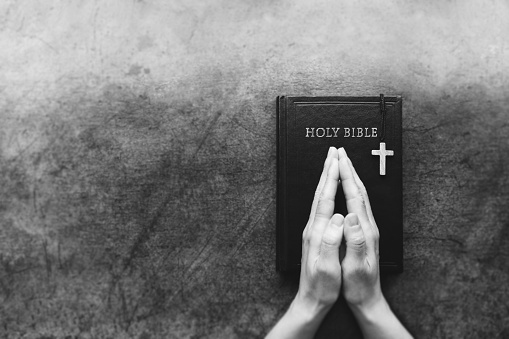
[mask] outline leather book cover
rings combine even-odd
[[[403,261],[402,225],[403,221],[402,200],[402,102],[401,96],[384,96],[378,97],[290,97],[282,96],[277,98],[278,144],[277,153],[277,199],[276,266],[278,271],[295,271],[300,268],[302,237],[302,232],[308,219],[315,191],[329,147],[344,147],[368,193],[374,216],[380,232],[380,267],[382,272],[401,272]],[[336,199],[335,212],[347,216],[346,203],[340,187]]]

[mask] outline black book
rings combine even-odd
[[[277,245],[276,266],[279,271],[294,271],[300,269],[302,233],[308,219],[314,194],[329,147],[344,147],[367,191],[370,199],[372,210],[380,232],[380,271],[401,272],[403,261],[402,226],[402,100],[400,96],[384,96],[378,97],[288,97],[282,96],[277,98],[278,142],[277,187]],[[339,186],[336,201],[335,212],[347,216],[346,202]]]

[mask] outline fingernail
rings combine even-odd
[[[335,151],[335,148],[334,147],[330,147],[328,151],[327,157],[331,157],[332,156],[334,151]]]
[[[344,221],[344,217],[340,214],[334,214],[331,220],[331,224],[336,225],[334,226],[341,227],[343,225]]]
[[[347,157],[347,155],[345,149],[342,147],[338,149],[338,151],[340,155],[340,156],[344,156]]]
[[[345,219],[345,223],[348,227],[352,227],[358,225],[359,225],[359,221],[357,215],[354,213],[349,213]]]

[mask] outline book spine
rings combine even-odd
[[[403,236],[403,226],[404,216],[403,205],[404,207],[403,200],[404,195],[403,192],[403,145],[403,119],[402,96],[395,96],[395,111],[399,118],[398,131],[397,135],[399,142],[398,146],[400,150],[401,154],[399,165],[401,170],[400,185],[401,194],[399,203],[401,207],[401,211],[399,228],[398,230],[399,238],[398,240],[401,245],[399,249],[399,257],[401,259],[397,268],[395,272],[399,273],[403,272],[404,259],[404,252],[403,245],[404,247]]]
[[[287,248],[285,233],[285,215],[286,211],[285,202],[286,166],[286,112],[286,96],[278,96],[276,100],[277,129],[276,133],[277,143],[277,189],[276,204],[277,208],[276,229],[276,271],[283,271],[287,270],[287,256],[286,254]]]

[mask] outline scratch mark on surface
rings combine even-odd
[[[191,161],[195,161],[194,160],[197,154],[200,150],[213,129],[222,113],[221,111],[218,111],[212,119],[209,125],[206,129],[203,136],[200,141],[192,157]]]
[[[452,238],[444,238],[432,236],[409,236],[404,238],[407,240],[418,239],[424,239],[441,241],[452,242],[461,246],[462,248],[464,245],[462,242]]]
[[[238,119],[235,116],[230,119],[235,125],[236,125],[240,127],[251,134],[257,137],[262,138],[266,138],[267,140],[267,135],[259,134],[261,133],[256,133],[255,131],[248,128],[241,124]]]
[[[167,193],[163,201],[159,206],[156,213],[150,220],[145,227],[143,227],[133,244],[130,250],[128,251],[129,255],[124,259],[123,264],[123,268],[126,269],[131,265],[132,261],[144,242],[145,242],[149,239],[153,230],[165,211],[164,207],[168,205],[172,198],[172,193]],[[207,138],[211,133],[210,133],[216,124],[221,114],[219,110],[212,119],[210,124],[206,129],[195,151],[193,156],[190,161],[192,163],[196,161],[196,155],[203,146]],[[186,182],[182,189],[185,190],[189,187],[189,183]],[[176,212],[172,213],[172,217],[174,216]]]
[[[264,217],[271,206],[273,206],[274,200],[275,199],[271,199],[262,212],[255,221],[254,221],[249,229],[242,234],[242,241],[239,241],[238,245],[233,249],[230,255],[230,257],[234,257],[241,248],[244,247],[248,240],[249,236],[253,231],[259,224],[260,220]]]
[[[32,35],[33,36],[29,36],[32,38],[38,40],[48,47],[49,48],[56,54],[58,54],[59,53],[57,49],[50,44],[44,40],[36,36]]]
[[[232,251],[234,255],[245,244],[247,237],[254,229],[273,203],[272,199],[267,205],[267,207],[260,212],[252,226],[248,228],[240,227],[242,225],[246,224],[250,219],[252,210],[249,210],[232,229],[234,233],[231,238],[238,239],[243,239],[242,244],[236,246]],[[204,261],[210,260],[211,256],[210,254],[213,250],[213,243],[209,243],[202,248],[185,271],[183,275],[183,281],[191,281],[193,276],[194,276],[199,272],[198,267],[203,267],[202,271],[206,271],[214,267],[214,264],[206,267],[202,265]],[[267,196],[266,192],[270,190],[270,186],[263,191],[259,192],[253,200],[257,202],[251,204],[257,206]],[[168,300],[170,302],[182,291],[183,287],[181,287],[171,295]],[[213,236],[211,240],[214,240]],[[232,254],[229,255],[230,258]]]

